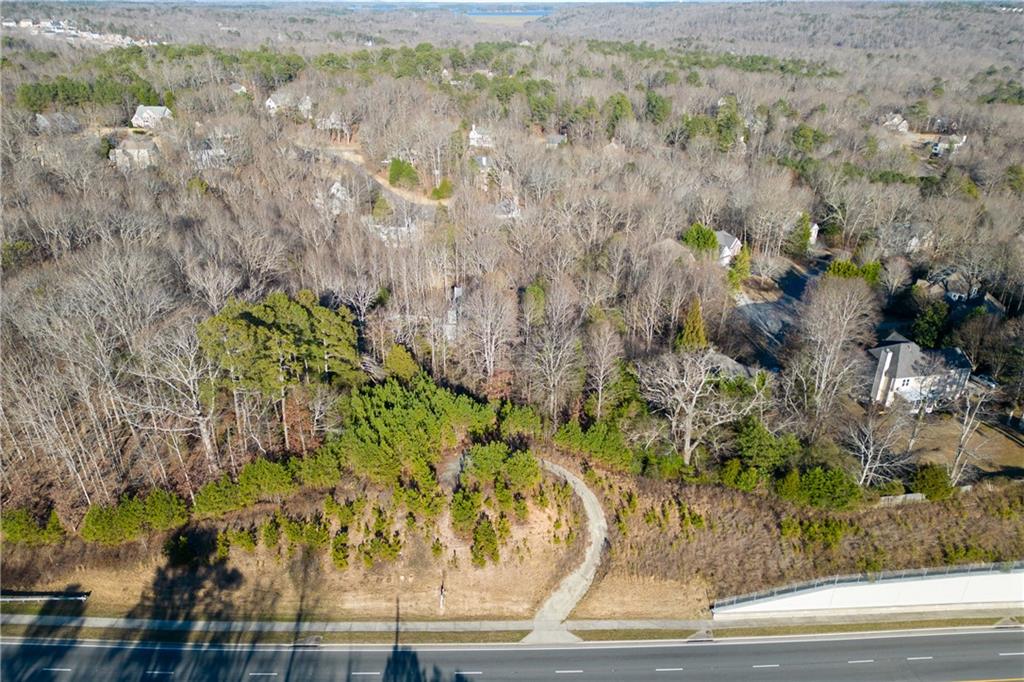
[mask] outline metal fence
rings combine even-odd
[[[1024,561],[951,566],[932,568],[912,569],[841,575],[827,577],[717,600],[713,604],[713,610],[738,604],[816,588],[859,583],[874,583],[913,578],[994,573],[1006,573],[1024,569]]]
[[[84,593],[58,593],[18,594],[0,594],[0,603],[19,602],[35,602],[58,601],[78,601],[85,602],[91,593],[86,592]]]

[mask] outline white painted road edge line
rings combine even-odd
[[[753,643],[798,643],[939,637],[960,637],[972,635],[995,636],[1009,634],[1017,629],[968,628],[937,628],[933,629],[874,631],[859,633],[753,637],[737,637],[700,643],[700,647],[747,646]],[[297,651],[293,646],[273,644],[146,643],[89,639],[61,640],[0,636],[0,647],[16,645],[111,649],[227,651]],[[695,645],[680,641],[651,640],[614,643],[584,643],[572,646],[513,646],[497,644],[472,643],[461,646],[424,644],[410,647],[417,651],[445,652],[576,651],[591,649],[601,650],[691,648]],[[349,645],[324,645],[317,648],[303,649],[302,654],[335,653],[341,651],[348,653],[375,653],[390,651],[391,645],[365,645],[353,647]]]
[[[1002,656],[1024,656],[1024,652],[1007,652],[1003,653],[1000,653],[997,655]]]
[[[69,668],[43,668],[43,671],[54,672],[70,672],[73,670]]]
[[[252,672],[248,674],[250,675],[248,676],[275,676],[275,677],[279,674],[276,672]]]
[[[581,674],[585,671],[581,670],[555,670],[555,674]]]
[[[875,659],[860,659],[858,660],[850,660],[849,659],[848,664],[860,664],[873,663]]]
[[[931,656],[919,656],[917,657],[907,657],[907,659],[905,660],[912,661],[927,660],[931,660],[934,658]]]
[[[683,671],[683,667],[677,667],[675,668],[657,668],[656,667],[655,672],[676,672]]]
[[[363,672],[355,672],[349,673],[353,676],[379,676],[381,672],[375,672],[365,671]]]
[[[760,664],[756,665],[752,665],[752,668],[776,668],[780,667],[780,664]]]

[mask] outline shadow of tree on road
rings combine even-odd
[[[67,648],[57,647],[46,648],[41,650],[34,648],[19,655],[19,646],[10,651],[10,655],[0,656],[0,679],[8,680],[35,679],[47,679],[47,673],[52,678],[56,673],[43,671],[44,668],[61,668],[68,652]],[[36,624],[28,626],[19,635],[27,639],[43,639],[58,636],[62,638],[72,639],[77,636],[81,628],[80,623],[72,623],[64,626],[55,626]],[[36,615],[43,617],[48,616],[79,617],[85,614],[86,602],[81,600],[62,600],[54,599],[43,602]],[[62,594],[81,594],[81,584],[69,584],[63,589]],[[14,594],[8,590],[4,594]]]

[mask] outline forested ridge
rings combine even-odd
[[[981,5],[741,7],[729,24],[715,5],[699,18],[686,8],[642,7],[622,27],[608,21],[608,9],[567,7],[521,27],[480,26],[464,16],[402,10],[357,17],[320,8],[199,8],[188,22],[176,7],[10,4],[5,19],[73,18],[77,25],[167,43],[121,47],[68,45],[23,28],[4,30],[2,359],[0,431],[3,543],[65,554],[140,546],[186,565],[199,554],[191,531],[214,528],[216,560],[257,552],[286,558],[309,549],[341,571],[400,563],[421,543],[440,567],[464,550],[475,568],[530,559],[526,535],[537,522],[550,541],[572,546],[580,529],[566,487],[540,474],[544,456],[575,466],[600,492],[612,530],[611,565],[623,574],[707,580],[715,594],[741,589],[727,558],[747,537],[764,568],[751,582],[760,586],[831,572],[1021,558],[1022,496],[1016,430],[1024,398],[1024,153],[1019,134],[1021,65],[984,47],[976,56],[955,45],[945,55],[899,28],[870,37],[897,14],[943,33],[957,16],[963,44],[1018,41]],[[927,353],[962,352],[976,380],[954,398],[893,406],[872,404],[873,348],[895,330]],[[923,494],[916,530],[877,500],[910,492]],[[131,122],[139,105],[168,108],[160,123]],[[413,20],[437,31],[422,40],[408,32]],[[837,45],[836,22],[845,17],[853,28]],[[895,528],[918,540],[919,550],[906,550]],[[282,26],[279,38],[264,33],[271,18]]]

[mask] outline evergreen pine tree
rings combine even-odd
[[[699,299],[694,298],[687,312],[683,327],[677,340],[677,351],[695,351],[704,349],[708,347],[708,343]]]

